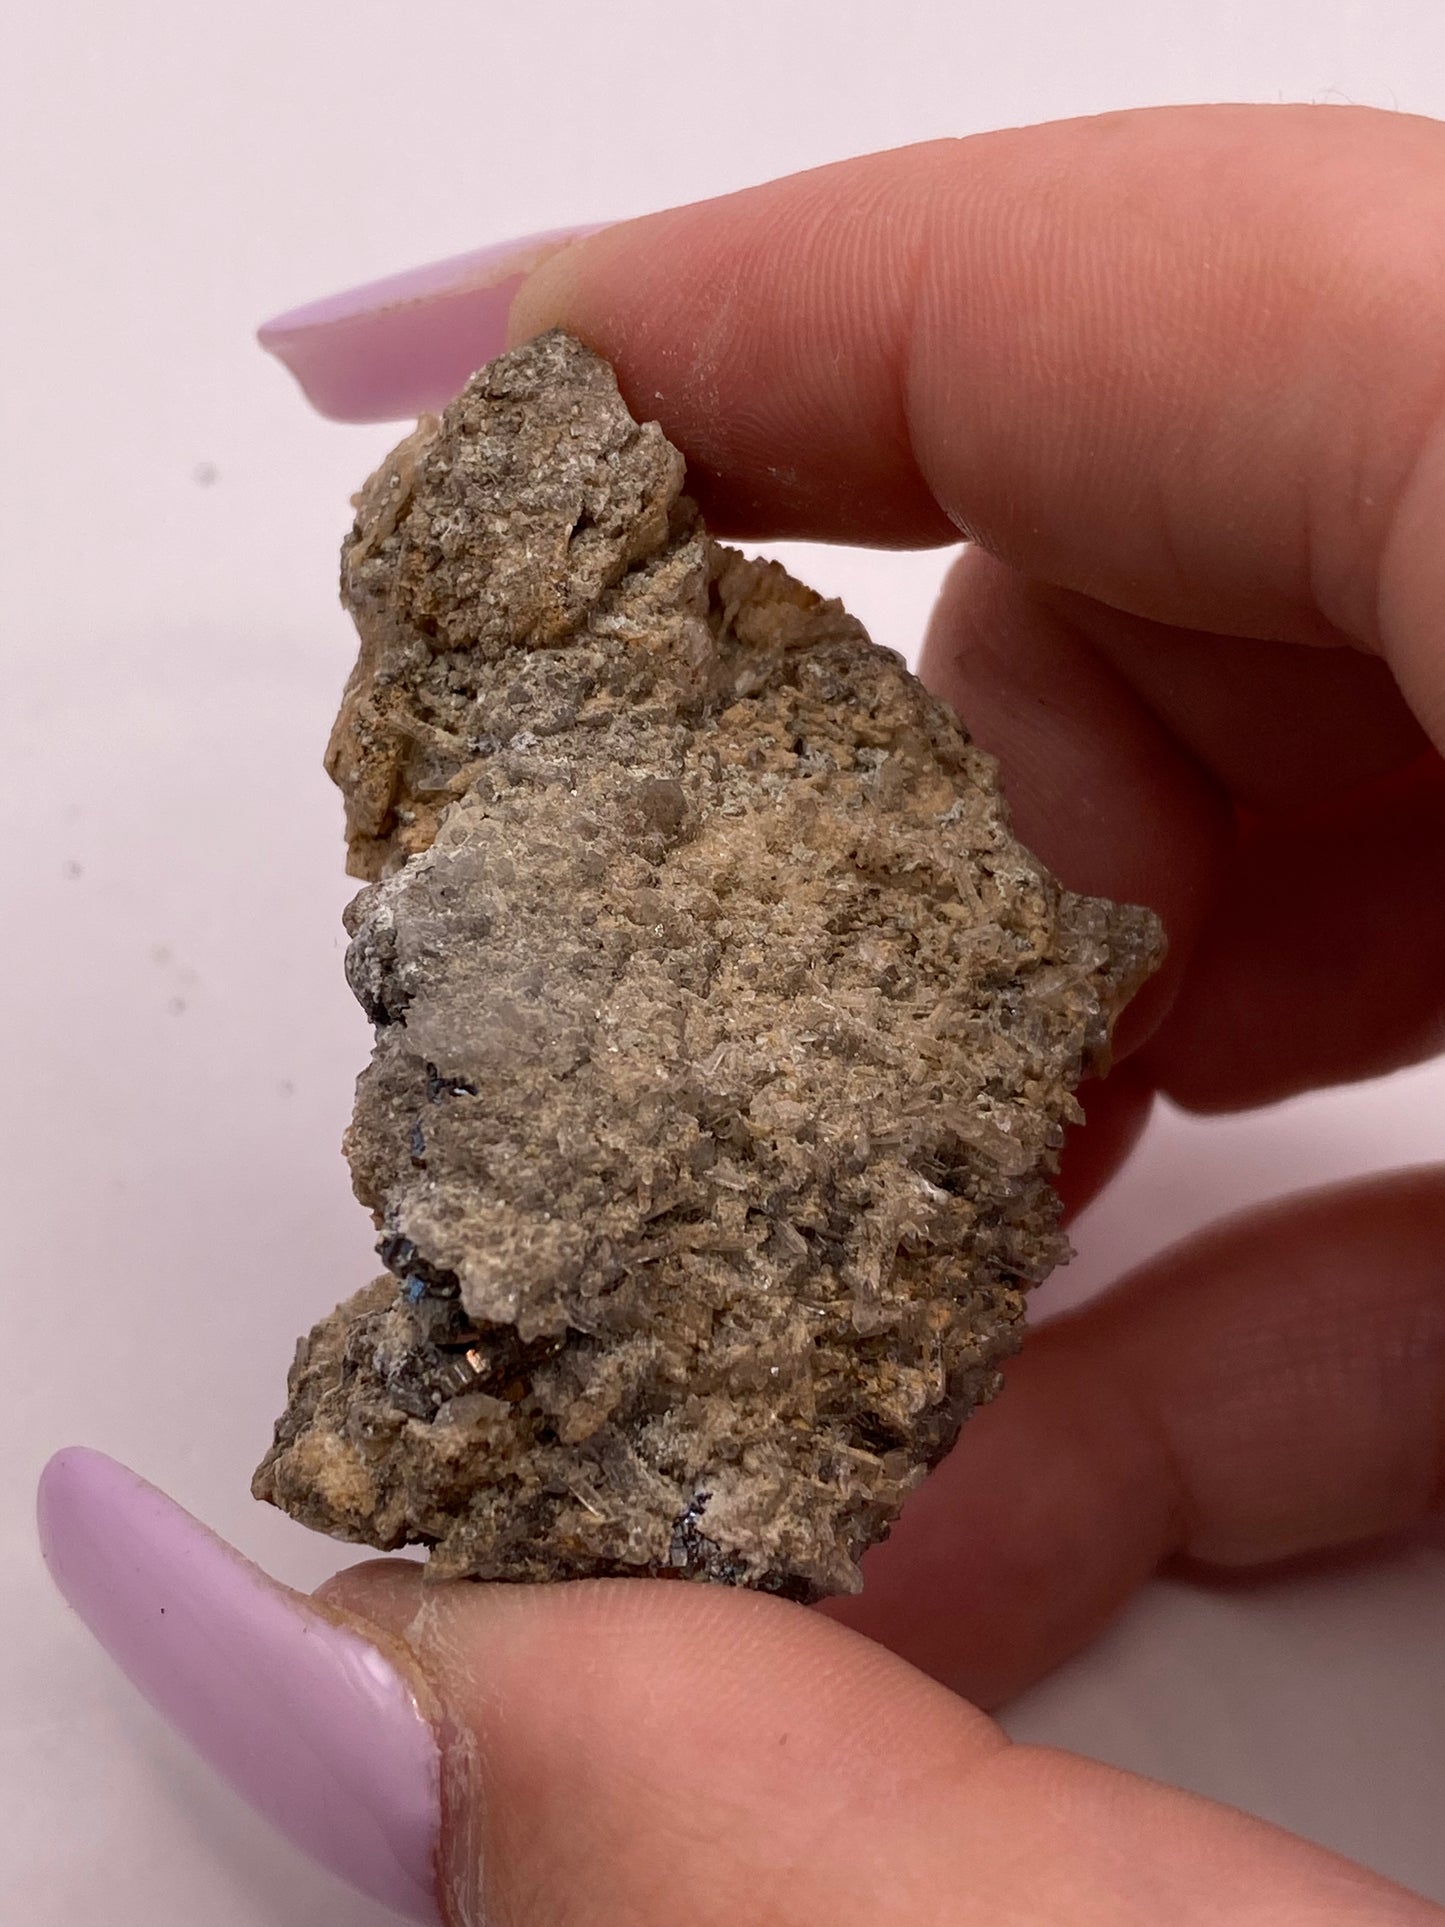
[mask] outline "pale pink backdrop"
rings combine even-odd
[[[248,1498],[247,1477],[270,1426],[296,1330],[367,1274],[371,1240],[336,1148],[368,1033],[341,980],[339,809],[318,758],[352,645],[333,593],[333,558],[351,491],[392,435],[313,420],[248,337],[266,313],[341,285],[504,235],[638,211],[872,147],[1113,106],[1215,98],[1351,100],[1445,114],[1445,14],[1434,0],[1015,0],[729,1],[726,6],[394,0],[64,0],[14,13],[0,88],[5,295],[0,303],[4,997],[0,1111],[5,1321],[0,1359],[0,1922],[6,1927],[380,1927],[386,1915],[301,1861],[185,1755],[60,1606],[35,1556],[29,1506],[39,1464],[60,1443],[86,1441],[123,1457],[290,1581],[313,1584],[339,1553]],[[1382,1567],[1240,1596],[1155,1586],[1101,1646],[1014,1709],[1011,1727],[1163,1775],[1281,1820],[1445,1899],[1439,1792],[1445,1761],[1445,1553],[1427,1539]],[[1445,1071],[1437,1067],[1234,1123],[1159,1120],[1132,1172],[1079,1228],[1080,1263],[1054,1294],[1085,1289],[1215,1212],[1284,1187],[1445,1153]],[[943,559],[808,554],[809,576],[848,595],[882,640],[913,648]]]

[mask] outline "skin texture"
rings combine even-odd
[[[970,536],[929,632],[924,673],[1000,759],[1019,832],[1071,887],[1153,905],[1169,927],[1172,960],[1135,1015],[1069,1181],[1077,1202],[1108,1177],[1157,1092],[1221,1112],[1420,1059],[1445,1036],[1445,426],[1445,127],[1346,108],[1206,108],[1108,116],[874,156],[610,230],[546,261],[517,298],[514,337],[563,323],[615,363],[627,399],[684,450],[706,514],[722,534],[924,545]],[[868,1556],[865,1595],[814,1614],[748,1595],[615,1581],[549,1590],[444,1588],[420,1605],[414,1572],[383,1562],[337,1576],[325,1597],[405,1639],[448,1706],[448,1902],[457,1920],[587,1927],[930,1927],[930,1923],[1395,1923],[1445,1921],[1444,1912],[1244,1817],[1072,1758],[1010,1746],[982,1712],[1085,1642],[1164,1559],[1234,1571],[1391,1532],[1438,1509],[1445,1463],[1445,1173],[1433,1167],[1284,1202],[1166,1252],[1097,1304],[1040,1333],[887,1544]]]

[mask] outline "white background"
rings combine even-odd
[[[189,1760],[59,1604],[32,1546],[33,1479],[50,1450],[74,1440],[115,1452],[291,1582],[312,1585],[344,1555],[248,1498],[297,1331],[368,1275],[372,1238],[336,1148],[369,1034],[342,981],[340,809],[318,761],[353,644],[334,597],[334,559],[350,493],[394,435],[316,421],[249,337],[267,313],[354,281],[515,233],[629,214],[874,147],[1123,105],[1212,99],[1343,100],[1445,114],[1445,13],[1436,0],[829,0],[731,0],[715,8],[586,0],[384,0],[53,0],[10,13],[0,88],[4,295],[0,321],[0,651],[0,900],[4,1346],[0,1351],[0,1920],[8,1927],[376,1927],[390,1917],[307,1865]],[[1445,1543],[1423,1539],[1379,1568],[1239,1594],[1153,1587],[1102,1645],[1017,1707],[1010,1725],[1212,1792],[1297,1827],[1445,1900],[1445,1837],[1437,1821],[1445,1753]],[[1237,1122],[1159,1121],[1131,1172],[1082,1224],[1076,1290],[1237,1202],[1336,1174],[1442,1155],[1445,1073],[1438,1067]],[[819,586],[844,592],[882,640],[912,649],[944,559],[817,552],[801,564]]]

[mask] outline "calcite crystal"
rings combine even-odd
[[[346,798],[352,871],[371,881],[349,908],[348,980],[377,1028],[346,1145],[358,1194],[375,1215],[386,1272],[318,1325],[297,1351],[287,1407],[254,1489],[313,1527],[381,1548],[428,1545],[432,1576],[517,1580],[667,1574],[750,1585],[806,1600],[858,1587],[858,1554],[881,1536],[1018,1344],[1025,1294],[1065,1253],[1051,1177],[1079,1078],[1104,1066],[1113,1018],[1162,952],[1151,913],[1067,893],[1011,835],[992,764],[954,717],[836,603],[710,539],[683,490],[684,462],[656,425],[632,420],[605,361],[555,332],[484,367],[439,420],[424,420],[364,488],[343,560],[343,592],[362,639],[327,761]]]

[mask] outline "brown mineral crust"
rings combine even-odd
[[[1105,1067],[1113,1018],[1163,953],[1153,914],[1067,893],[1011,835],[990,757],[839,604],[710,540],[682,491],[683,463],[656,426],[633,423],[604,361],[555,332],[483,368],[439,422],[425,421],[365,487],[343,561],[343,593],[363,640],[327,760],[346,797],[352,869],[372,881],[349,908],[348,979],[378,1029],[346,1145],[358,1194],[375,1214],[387,1273],[324,1320],[300,1347],[285,1412],[254,1489],[310,1525],[382,1548],[428,1544],[433,1575],[517,1580],[660,1572],[746,1584],[806,1599],[858,1587],[857,1556],[881,1536],[1017,1346],[1026,1291],[1066,1255],[1051,1178],[1080,1077]]]

